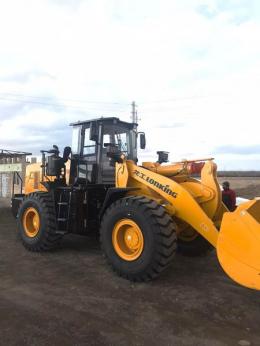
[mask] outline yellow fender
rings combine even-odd
[[[168,202],[167,209],[171,214],[188,223],[215,247],[216,247],[218,235],[218,231],[213,222],[207,215],[197,202],[193,196],[180,184],[167,177],[158,174],[136,165],[132,161],[128,161],[120,167],[120,163],[117,167],[117,175],[116,179],[118,187],[129,186],[134,185],[136,181],[147,187],[151,190],[156,192],[164,200]],[[128,182],[130,176],[132,180],[132,184]]]

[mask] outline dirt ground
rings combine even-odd
[[[76,236],[69,236],[64,239],[60,249],[53,253],[33,254],[24,249],[17,238],[15,221],[10,214],[9,201],[0,200],[0,282],[0,345],[173,345],[260,345],[260,305],[259,292],[244,288],[231,281],[220,268],[214,251],[207,257],[189,258],[177,255],[172,267],[155,281],[144,284],[134,284],[118,277],[107,267],[101,253],[97,240]],[[240,189],[245,189],[249,185],[255,185],[259,190],[260,180],[256,182],[246,181],[243,186],[240,180]],[[233,180],[231,186],[238,189]]]
[[[226,177],[222,177],[218,179],[221,184],[224,181],[229,181],[230,183],[230,187],[236,191],[237,196],[238,196],[251,199],[252,198],[256,197],[260,197],[260,177],[242,177],[244,178],[236,177],[232,177],[224,178]]]

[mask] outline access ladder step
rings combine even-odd
[[[68,233],[67,231],[57,230],[56,229],[55,234],[64,235]]]
[[[57,221],[64,222],[68,220],[67,218],[58,218]]]

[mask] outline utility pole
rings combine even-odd
[[[132,107],[132,113],[131,118],[132,116],[132,121],[133,123],[137,123],[138,121],[137,113],[137,109],[136,109],[137,107],[135,101],[133,101],[131,105]]]

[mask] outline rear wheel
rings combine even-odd
[[[37,252],[50,250],[57,247],[63,235],[56,233],[56,218],[54,202],[51,194],[38,192],[39,193],[32,193],[25,198],[21,204],[18,213],[18,231],[23,244],[28,250]]]
[[[148,198],[140,196],[134,196],[121,199],[112,204],[106,211],[101,224],[100,237],[102,249],[109,263],[116,272],[121,276],[133,281],[147,281],[156,277],[171,264],[176,251],[176,241],[175,224],[164,208]]]
[[[213,250],[213,246],[195,230],[191,227],[188,227],[188,228],[184,230],[179,234],[178,233],[177,246],[178,252],[184,255],[189,256],[201,256],[206,254],[210,251]]]

